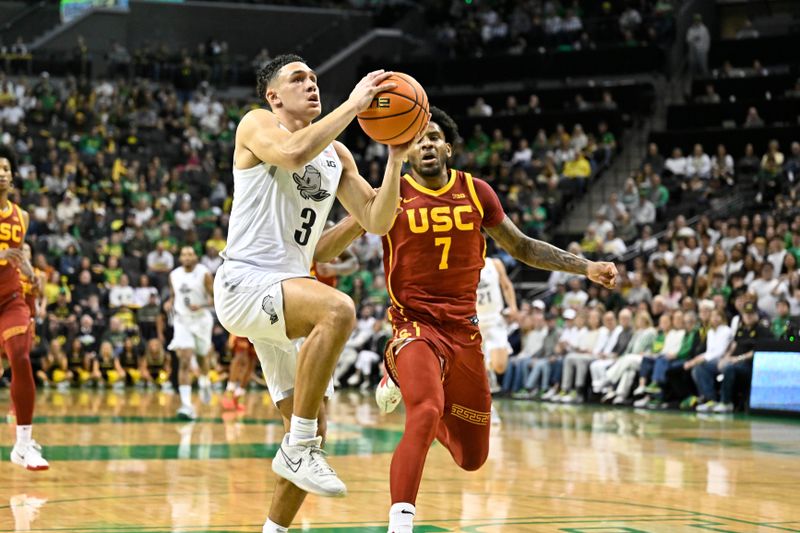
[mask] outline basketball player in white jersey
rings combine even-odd
[[[505,372],[509,356],[512,350],[508,340],[508,330],[503,313],[505,307],[504,300],[507,305],[509,317],[514,318],[518,312],[515,292],[502,261],[496,258],[487,258],[484,266],[480,273],[480,278],[477,291],[476,312],[478,317],[481,336],[483,340],[482,350],[486,357],[491,384],[497,384],[496,375]],[[492,404],[491,419],[493,424],[500,424],[500,417]]]
[[[196,413],[191,400],[192,378],[192,359],[196,355],[201,372],[197,383],[201,393],[210,397],[210,381],[207,374],[209,365],[207,355],[211,347],[214,321],[211,311],[213,307],[213,277],[205,266],[198,263],[198,258],[193,248],[185,245],[181,250],[179,258],[181,266],[173,270],[169,276],[170,297],[164,304],[164,311],[169,312],[174,309],[174,335],[168,349],[176,351],[179,359],[179,367],[178,380],[181,405],[177,413],[180,418],[191,420],[196,419]]]
[[[396,87],[394,83],[379,85],[392,73],[377,71],[364,76],[344,103],[315,123],[322,110],[316,75],[299,56],[283,55],[272,60],[258,73],[258,92],[272,110],[258,109],[245,114],[237,129],[233,164],[234,196],[223,263],[215,275],[215,304],[219,321],[231,334],[248,337],[254,344],[271,394],[285,420],[288,431],[272,463],[272,470],[280,476],[263,533],[286,532],[307,492],[325,496],[344,496],[347,488],[326,462],[321,446],[324,436],[323,396],[332,392],[331,379],[338,357],[355,324],[354,304],[348,296],[309,277],[314,252],[335,197],[366,231],[382,235],[391,228],[398,204],[402,161],[411,144],[391,147],[382,186],[377,192],[359,175],[353,156],[345,146],[335,140],[360,111],[367,109],[378,92]],[[298,353],[291,340],[306,337]]]

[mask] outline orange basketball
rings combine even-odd
[[[375,141],[385,144],[394,145],[403,144],[412,140],[428,123],[430,114],[428,98],[424,89],[413,77],[402,73],[394,73],[382,83],[396,83],[397,87],[391,90],[378,93],[368,109],[357,115],[359,123],[366,134]]]

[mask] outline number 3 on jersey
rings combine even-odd
[[[300,215],[303,220],[302,227],[294,232],[294,239],[299,245],[304,246],[307,244],[314,224],[316,220],[317,214],[313,209],[307,207],[302,210]]]

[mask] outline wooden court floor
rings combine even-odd
[[[418,502],[417,532],[525,532],[544,531],[614,533],[701,531],[746,532],[800,531],[800,422],[753,417],[732,418],[503,401],[497,403],[504,424],[493,429],[489,462],[475,474],[457,470],[441,446],[431,448]],[[246,417],[223,415],[217,400],[200,408],[201,419],[190,425],[174,419],[177,397],[159,393],[74,391],[64,394],[44,390],[38,394],[35,437],[43,444],[52,469],[42,473],[27,472],[8,462],[13,426],[4,425],[0,443],[0,532],[19,531],[91,533],[260,532],[274,483],[269,462],[283,433],[268,396],[251,392]],[[388,471],[391,453],[400,436],[403,414],[380,417],[370,396],[343,392],[332,403],[333,422],[330,433],[331,463],[348,485],[349,497],[339,500],[309,498],[293,531],[321,533],[385,533],[388,505]],[[1,390],[0,410],[8,406],[8,390]]]

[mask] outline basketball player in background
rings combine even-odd
[[[252,339],[271,394],[284,419],[287,432],[272,463],[272,470],[280,476],[263,533],[286,532],[308,492],[324,496],[344,496],[347,489],[327,462],[321,449],[324,436],[323,396],[332,393],[331,378],[337,359],[355,323],[354,303],[346,295],[309,277],[312,258],[334,200],[338,199],[361,227],[381,235],[391,227],[399,200],[401,165],[411,144],[390,147],[382,188],[376,192],[358,172],[352,153],[336,140],[359,112],[367,109],[378,92],[395,88],[395,83],[380,84],[392,74],[377,70],[361,79],[345,102],[316,123],[322,108],[316,73],[297,55],[280,55],[259,70],[257,93],[271,108],[249,111],[238,125],[233,160],[234,195],[226,249],[221,254],[224,260],[215,277],[215,305],[219,321],[230,333]],[[292,340],[306,338],[298,352]]]
[[[179,258],[181,265],[169,274],[169,284],[170,296],[164,304],[164,310],[168,313],[174,310],[174,334],[168,349],[177,351],[179,363],[178,378],[181,405],[177,412],[179,417],[188,420],[194,420],[197,416],[192,401],[192,359],[196,356],[199,367],[198,388],[204,403],[208,403],[211,398],[208,354],[212,344],[212,332],[214,325],[214,320],[211,310],[213,306],[213,279],[207,268],[198,262],[198,258],[192,246],[184,246],[181,250]]]
[[[504,213],[498,197],[486,182],[446,166],[458,134],[455,122],[441,110],[431,107],[432,118],[425,134],[407,154],[411,169],[401,183],[402,211],[383,240],[386,285],[393,304],[388,312],[395,333],[385,352],[387,375],[375,393],[380,407],[387,411],[393,410],[402,398],[406,405],[405,432],[392,458],[390,474],[391,501],[389,533],[412,533],[415,503],[428,450],[435,437],[446,447],[459,467],[470,472],[482,466],[488,454],[491,399],[476,312],[476,295],[486,247],[481,228],[516,259],[535,268],[580,274],[607,287],[613,287],[618,273],[612,263],[592,262],[524,235]],[[347,246],[362,233],[354,220],[346,219],[333,229],[322,245],[334,252]],[[329,241],[339,238],[338,246]]]
[[[42,457],[41,447],[32,437],[32,425],[35,397],[35,387],[30,358],[31,340],[31,314],[23,295],[23,287],[20,273],[33,280],[35,276],[31,263],[26,259],[22,248],[29,221],[28,213],[9,200],[15,168],[15,157],[7,147],[0,145],[0,346],[11,367],[11,397],[16,414],[16,442],[11,452],[11,461],[29,470],[47,470],[50,464]]]
[[[240,401],[246,392],[257,361],[257,355],[254,347],[248,338],[229,335],[226,348],[232,355],[228,376],[228,381],[221,402],[223,409],[244,412],[244,406]]]
[[[487,258],[480,274],[477,293],[476,311],[479,323],[479,328],[483,342],[481,348],[487,360],[491,391],[492,384],[497,384],[497,375],[505,372],[507,366],[509,355],[512,351],[508,338],[508,330],[504,314],[504,299],[507,306],[507,316],[512,320],[516,318],[518,312],[515,292],[502,261],[496,258]],[[500,417],[492,404],[491,415],[492,424],[500,424]]]

